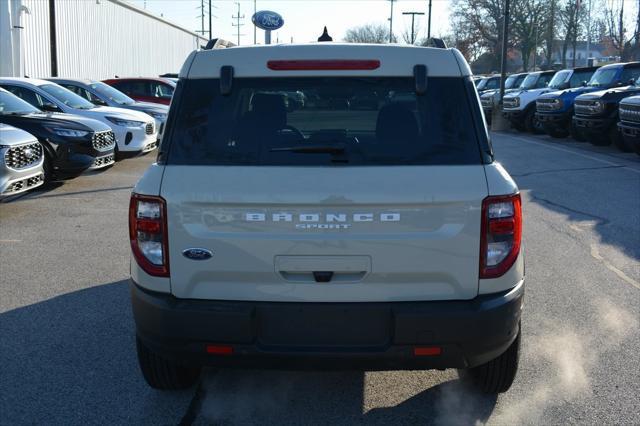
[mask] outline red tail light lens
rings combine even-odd
[[[482,214],[480,260],[480,278],[495,278],[504,275],[515,262],[519,254],[521,246],[522,224],[521,199],[519,194],[507,196],[494,196],[484,199],[482,205]]]
[[[129,221],[130,242],[134,257],[138,265],[149,275],[161,277],[169,277],[168,241],[166,215],[166,201],[160,197],[132,194],[130,202]]]
[[[295,70],[374,70],[380,67],[380,60],[271,60],[267,62],[267,67],[272,70],[280,71]]]

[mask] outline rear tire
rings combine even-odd
[[[150,387],[161,390],[174,390],[190,388],[196,383],[199,377],[201,368],[199,367],[186,366],[177,364],[161,357],[152,351],[136,336],[136,345],[139,364],[143,376]]]
[[[471,382],[470,384],[484,393],[491,394],[504,393],[510,388],[515,378],[518,369],[519,357],[521,342],[521,332],[519,331],[515,340],[503,354],[485,364],[470,369],[460,370],[460,375],[463,380]]]

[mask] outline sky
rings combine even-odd
[[[380,23],[388,26],[391,6],[390,0],[256,0],[257,10],[272,10],[282,15],[285,23],[283,27],[272,34],[272,43],[304,42],[315,41],[320,35],[324,26],[328,26],[329,34],[337,41],[341,40],[348,28],[369,23]],[[240,20],[241,45],[254,43],[254,27],[250,20],[254,10],[254,0],[212,0],[214,18],[212,20],[213,34],[214,38],[224,38],[237,43],[237,27],[231,26],[238,22],[231,17],[236,14],[240,3],[240,15],[245,17]],[[201,0],[128,0],[133,4],[148,11],[193,31],[201,29],[200,14]],[[398,36],[411,26],[411,17],[403,15],[402,12],[424,12],[425,16],[416,16],[416,28],[419,28],[418,39],[426,36],[428,0],[395,0],[393,8],[393,32]],[[449,0],[432,0],[432,36],[444,35],[449,29]],[[257,29],[257,43],[264,43],[264,31]],[[205,19],[205,31],[208,31],[208,15]],[[204,0],[206,14],[208,9],[208,0]]]

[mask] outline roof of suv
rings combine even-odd
[[[451,77],[468,76],[472,74],[466,62],[456,49],[447,49],[381,44],[312,43],[311,43],[309,44],[296,44],[236,47],[224,49],[202,50],[193,52],[186,60],[180,73],[181,78],[197,79],[206,78],[219,78],[221,66],[229,65],[234,68],[234,77],[271,77],[332,75],[339,76],[412,76],[415,64],[426,64],[428,76]],[[361,70],[348,69],[334,70],[274,70],[268,68],[267,62],[280,60],[376,60],[381,62],[376,69]]]

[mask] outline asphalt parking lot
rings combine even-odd
[[[196,389],[164,394],[148,388],[138,371],[127,285],[129,256],[127,226],[128,194],[141,173],[154,159],[153,154],[118,163],[114,167],[0,204],[0,424],[355,424],[638,424],[640,413],[640,156],[592,145],[505,132],[492,136],[497,156],[518,183],[523,194],[527,284],[526,306],[523,320],[524,348],[519,374],[511,390],[498,398],[480,397],[462,386],[455,371],[338,373],[251,371],[206,371]]]

